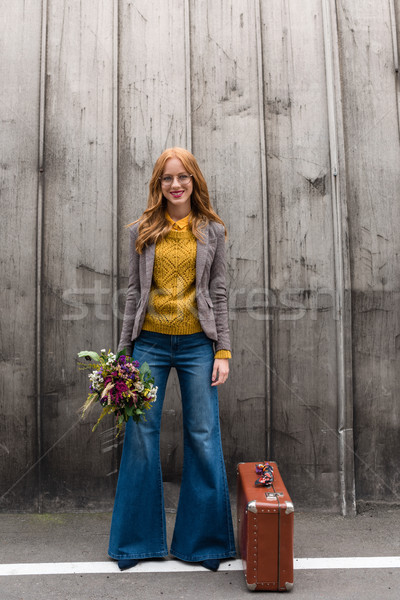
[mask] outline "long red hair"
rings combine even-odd
[[[195,158],[188,150],[177,147],[173,147],[166,150],[160,155],[155,164],[149,186],[149,192],[147,208],[139,219],[127,225],[128,227],[135,223],[139,222],[139,231],[136,243],[136,249],[140,254],[144,247],[152,244],[165,237],[173,226],[165,217],[167,202],[162,192],[160,178],[164,171],[166,161],[171,158],[179,159],[188,173],[192,175],[193,187],[191,198],[191,207],[192,217],[190,224],[192,232],[196,238],[202,241],[203,237],[201,231],[210,221],[215,221],[223,225],[225,229],[225,238],[228,234],[224,223],[212,208],[210,201],[207,185],[203,175]]]

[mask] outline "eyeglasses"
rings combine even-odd
[[[185,185],[189,184],[191,176],[193,175],[189,174],[179,174],[177,177],[178,181],[181,185]],[[173,181],[174,181],[175,177],[169,175],[165,175],[167,176],[160,177],[161,184],[166,187],[172,185]]]

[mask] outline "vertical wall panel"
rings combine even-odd
[[[228,383],[219,389],[223,441],[229,476],[234,480],[237,462],[247,460],[262,460],[266,451],[266,384],[266,344],[264,258],[267,231],[263,230],[263,215],[258,94],[258,80],[256,12],[252,1],[233,2],[225,1],[216,2],[191,2],[192,118],[193,152],[197,156],[207,180],[212,204],[228,228],[227,254],[231,339],[233,350]]]
[[[273,307],[272,334],[272,455],[282,466],[295,501],[328,508],[338,508],[340,492],[338,469],[336,355],[335,343],[334,258],[328,124],[321,3],[316,0],[305,4],[281,0],[262,5],[264,53],[265,109],[268,161],[268,193],[270,234],[270,281]]]
[[[43,462],[42,472],[44,509],[99,506],[110,500],[113,491],[107,476],[116,469],[113,450],[102,453],[109,445],[104,443],[107,434],[103,428],[92,434],[90,424],[78,422],[78,412],[87,392],[87,373],[77,373],[76,355],[79,350],[109,348],[112,342],[111,270],[112,266],[112,90],[113,6],[111,2],[87,0],[78,3],[66,0],[61,7],[59,2],[51,0],[49,4],[48,21],[45,178],[42,325],[42,389],[41,408],[43,453],[52,448]],[[94,411],[90,419],[95,422],[98,411]]]
[[[172,0],[158,3],[150,3],[144,0],[124,1],[120,3],[119,122],[119,237],[120,275],[119,288],[120,306],[119,317],[122,326],[125,291],[128,280],[128,260],[129,232],[124,226],[139,217],[147,206],[148,186],[154,163],[164,149],[174,146],[186,147],[191,134],[186,130],[190,108],[187,104],[186,77],[190,67],[187,42],[185,2]],[[168,480],[179,477],[182,459],[181,402],[177,379],[173,374],[169,380],[162,423],[161,452],[164,477]]]
[[[29,470],[37,459],[35,352],[36,274],[36,230],[37,214],[39,89],[41,22],[41,3],[36,1],[16,1],[11,4],[2,0],[0,7],[2,17],[0,23],[0,93],[2,142],[0,172],[1,176],[0,260],[1,272],[0,302],[1,308],[0,407],[0,444],[1,470],[0,509],[12,509],[37,510],[37,469]]]
[[[338,461],[340,501],[341,513],[345,515],[354,515],[356,510],[354,460],[353,409],[352,347],[351,324],[351,291],[350,258],[348,223],[348,201],[346,181],[346,162],[344,144],[344,133],[341,84],[336,9],[336,0],[321,0],[322,8],[327,101],[329,146],[334,259],[335,303],[334,315],[336,328],[336,363],[335,368],[337,383],[337,411]]]
[[[353,347],[355,422],[355,451],[357,494],[359,499],[393,501],[399,498],[398,457],[400,451],[399,372],[400,307],[399,298],[399,247],[400,205],[398,201],[400,152],[398,123],[397,118],[396,77],[393,60],[393,42],[391,35],[390,2],[361,4],[345,1],[338,4],[338,16],[344,104],[344,112],[349,208],[352,272]]]

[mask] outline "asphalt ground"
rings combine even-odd
[[[233,600],[247,598],[261,593],[270,598],[282,598],[282,593],[266,592],[251,592],[247,589],[240,561],[224,561],[217,573],[170,558],[153,561],[142,561],[139,567],[121,573],[115,562],[108,559],[107,550],[111,513],[76,513],[72,514],[0,514],[0,600],[133,600],[228,599]],[[372,600],[400,599],[400,509],[370,508],[355,517],[344,518],[338,515],[295,511],[294,554],[295,558],[294,589],[286,595],[294,600]],[[169,544],[171,539],[175,519],[174,508],[167,508],[167,525]],[[19,574],[22,568],[36,573],[28,575]],[[64,571],[57,574],[45,574],[46,570]],[[339,565],[332,558],[345,558]],[[235,520],[235,505],[232,497],[233,516]]]

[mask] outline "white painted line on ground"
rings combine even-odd
[[[0,576],[45,575],[72,574],[94,574],[121,573],[116,562],[111,561],[105,562],[21,563],[0,565]],[[400,568],[400,556],[386,557],[346,557],[324,558],[302,558],[294,559],[294,569],[299,570],[333,569]],[[169,559],[167,560],[152,561],[146,560],[141,562],[135,567],[124,573],[147,573],[200,572],[206,572],[203,566]],[[238,559],[230,561],[222,561],[219,571],[242,571],[242,561]]]
[[[39,575],[57,575],[101,573],[120,573],[117,563],[113,561],[103,562],[33,563],[21,563],[0,565],[0,576]],[[311,569],[389,569],[400,568],[400,556],[346,556],[333,558],[294,558],[294,568],[298,570]],[[206,572],[203,566],[185,562],[167,559],[154,561],[146,560],[124,573],[161,573]],[[242,571],[242,560],[237,560],[225,561],[221,563],[220,571]]]
[[[345,557],[323,558],[304,558],[294,559],[294,569],[309,569],[313,570],[318,569],[362,569],[371,568],[375,569],[384,568],[400,568],[400,556],[380,556],[378,557]]]
[[[120,573],[117,562],[111,561],[106,562],[80,562],[58,563],[22,563],[16,564],[0,565],[0,576],[9,575],[42,575],[65,574],[88,574],[111,573]],[[180,572],[206,572],[203,566],[190,563],[186,563],[176,560],[161,560],[157,561],[143,560],[135,567],[125,572],[133,573]],[[232,560],[223,564],[223,570],[242,570],[242,560]]]

